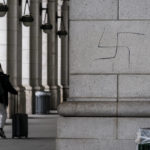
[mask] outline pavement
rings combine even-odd
[[[12,139],[12,123],[11,119],[7,119],[7,121],[4,130],[7,137],[7,139],[0,139],[0,150],[56,150],[56,127],[58,115],[54,114],[56,115],[30,115],[29,118],[29,138],[27,139],[21,138],[23,139],[16,139],[18,138]]]

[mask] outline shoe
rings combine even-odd
[[[4,139],[6,139],[5,133],[4,133],[3,129],[0,129],[0,137]]]

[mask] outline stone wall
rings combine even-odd
[[[139,128],[150,127],[149,119],[150,113],[150,67],[150,53],[149,49],[150,45],[150,33],[149,29],[150,25],[150,7],[149,9],[150,1],[148,0],[70,0],[70,34],[69,49],[70,53],[69,76],[70,77],[69,96],[68,102],[63,103],[59,106],[58,111],[61,116],[58,120],[57,125],[57,150],[123,150],[135,150],[136,146],[135,142],[136,134]]]
[[[85,98],[92,101],[140,101],[149,101],[150,97],[150,83],[149,85],[150,77],[150,58],[149,60],[150,53],[149,49],[150,45],[149,38],[150,40],[150,30],[149,32],[150,25],[149,21],[150,17],[150,10],[148,6],[150,2],[147,0],[104,0],[92,0],[94,1],[86,0],[71,0],[70,3],[70,93],[70,100],[73,99],[77,101],[85,101]]]

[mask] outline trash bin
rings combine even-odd
[[[137,133],[137,137],[135,141],[137,144],[137,150],[150,150],[150,128],[140,128],[138,132]]]
[[[139,144],[138,146],[138,150],[150,150],[150,144]]]
[[[35,102],[35,114],[48,114],[50,110],[50,94],[51,96],[50,92],[41,91],[37,91],[35,94],[36,97]]]

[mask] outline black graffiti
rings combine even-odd
[[[119,35],[124,34],[131,34],[139,36],[143,36],[146,35],[142,33],[130,32],[117,32],[117,38],[116,45],[114,46],[103,46],[101,42],[103,38],[105,31],[105,27],[104,30],[101,36],[99,41],[98,48],[108,48],[106,49],[111,48],[115,48],[115,52],[113,56],[98,58],[94,60],[107,59],[112,59],[116,58],[118,51],[119,48],[126,48],[126,49],[128,52],[128,61],[130,65],[130,51],[131,51],[129,47],[124,45],[119,45]]]

